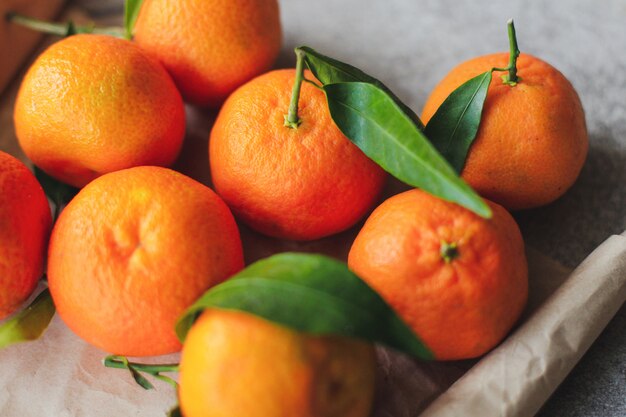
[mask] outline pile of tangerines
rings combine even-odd
[[[282,45],[277,0],[241,1],[145,0],[139,14],[132,41],[96,34],[78,34],[58,41],[40,55],[25,75],[15,105],[14,120],[18,142],[31,161],[48,175],[80,189],[54,223],[44,191],[29,170],[11,155],[0,153],[0,319],[11,314],[31,295],[45,267],[49,288],[59,315],[78,336],[109,353],[132,356],[160,355],[182,349],[173,329],[178,317],[209,288],[229,278],[245,266],[237,221],[274,238],[300,241],[317,239],[349,229],[370,212],[380,196],[388,174],[343,135],[330,116],[323,90],[304,82],[297,96],[298,124],[285,123],[295,79],[294,69],[269,71]],[[575,90],[560,72],[538,58],[522,53],[517,65],[518,82],[513,85],[494,77],[490,84],[480,127],[461,176],[488,201],[493,217],[484,219],[466,209],[416,189],[394,195],[374,209],[353,244],[347,260],[350,268],[377,291],[440,360],[471,358],[487,353],[505,337],[525,307],[528,288],[524,243],[509,211],[552,203],[574,183],[588,151],[584,114]],[[335,416],[366,417],[370,412],[374,382],[374,355],[371,345],[342,337],[305,335],[243,312],[209,309],[196,322],[183,345],[179,393],[184,416]],[[184,101],[206,107],[222,106],[208,140],[213,189],[167,167],[177,159],[185,133]],[[465,81],[490,68],[507,66],[508,52],[471,59],[451,71],[432,92],[421,117],[427,122],[450,93]]]

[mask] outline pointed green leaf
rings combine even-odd
[[[328,103],[332,118],[345,135],[358,146],[371,159],[397,178],[412,186],[419,187],[443,199],[457,203],[484,217],[491,217],[491,211],[486,203],[464,182],[430,142],[422,131],[422,123],[412,110],[398,99],[384,84],[354,67],[321,54],[305,45],[296,49],[297,52],[303,52],[307,65],[322,84],[327,96]]]
[[[480,124],[483,107],[492,75],[490,70],[469,80],[453,91],[440,106],[427,125],[424,132],[440,153],[453,167],[458,174],[462,171],[469,150],[476,136]]]
[[[296,49],[304,52],[307,65],[319,81],[324,85],[345,82],[366,82],[375,85],[388,94],[400,108],[415,124],[418,128],[423,129],[423,124],[417,115],[407,106],[388,88],[379,80],[350,65],[324,55],[307,46],[302,46]]]
[[[108,367],[128,370],[135,381],[139,385],[146,390],[150,390],[154,388],[153,384],[149,381],[141,374],[139,370],[135,368],[131,362],[124,356],[118,355],[109,355],[104,359],[103,363],[105,367]]]
[[[424,359],[432,359],[432,354],[427,348],[379,295],[347,268],[344,263],[321,255],[290,253],[283,253],[254,263],[227,281],[209,290],[192,306],[186,311],[177,324],[176,329],[179,338],[183,340],[198,315],[206,308],[218,308],[245,311],[300,331],[312,334],[335,334],[383,344]]]
[[[484,217],[491,217],[491,211],[486,202],[465,183],[428,140],[422,131],[418,129],[387,93],[372,84],[359,82],[327,84],[323,88],[326,93],[329,109],[333,119],[340,130],[370,158],[395,177],[408,184],[422,189],[445,200],[456,203]]]
[[[136,383],[146,390],[150,390],[154,388],[153,384],[149,381],[135,369],[133,367],[129,367],[128,369]]]
[[[179,406],[177,406],[173,408],[168,412],[167,417],[182,417],[182,413]]]
[[[161,374],[161,373],[156,372],[154,373],[148,373],[157,379],[167,383],[173,387],[173,388],[178,389],[178,383],[172,378],[166,375]]]
[[[73,21],[69,20],[67,24],[67,29],[65,34],[65,38],[66,37],[72,36],[78,33],[77,28]]]
[[[36,166],[34,168],[34,173],[48,198],[52,201],[55,206],[55,216],[53,220],[56,220],[61,209],[64,206],[76,195],[79,190],[67,184],[61,182],[52,177]]]
[[[0,349],[16,343],[35,340],[40,337],[48,326],[55,312],[55,308],[48,289],[44,289],[34,300],[29,306],[10,319],[0,324]]]
[[[126,39],[132,39],[134,27],[142,4],[144,0],[126,0],[125,4],[124,23],[125,31],[125,35]]]

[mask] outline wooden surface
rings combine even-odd
[[[41,40],[42,36],[35,32],[19,26],[10,23],[4,19],[0,19],[0,56],[2,59],[0,66],[0,94],[11,80],[20,67],[30,55],[33,49]],[[50,19],[55,18],[64,2],[64,0],[0,0],[0,16],[4,17],[9,11],[23,14],[40,19]]]
[[[39,53],[58,38],[52,37],[43,37],[37,33],[2,20],[0,22],[0,149],[17,157],[24,162],[30,163],[18,145],[12,120],[14,103],[21,80],[26,70]],[[64,1],[58,0],[38,0],[34,2],[18,0],[11,0],[0,3],[0,12],[3,16],[9,10],[18,10],[23,13],[44,18],[56,15],[59,8]],[[84,11],[79,7],[73,6],[64,11],[60,19],[70,18],[79,21],[87,21],[88,19]],[[2,79],[11,81],[3,91],[2,87]],[[47,4],[40,9],[36,6],[42,2]],[[14,8],[14,3],[19,6]]]

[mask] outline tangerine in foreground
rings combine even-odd
[[[434,197],[420,190],[415,189],[391,197],[375,209],[357,236],[349,253],[348,266],[384,298],[416,333],[439,360],[451,360],[473,358],[486,353],[502,340],[519,317],[526,303],[528,290],[527,266],[522,238],[516,223],[507,211],[497,204],[487,201],[493,213],[492,219],[484,219],[459,206]]]
[[[470,149],[461,175],[479,194],[498,203],[511,210],[531,208],[547,204],[557,199],[571,187],[580,173],[588,151],[588,139],[583,109],[579,97],[570,82],[556,69],[547,63],[531,55],[521,54],[517,61],[517,74],[520,78],[515,85],[506,85],[495,72],[489,87],[478,132],[474,142]],[[506,52],[474,58],[457,66],[437,85],[426,102],[421,118],[426,124],[451,92],[468,80],[494,67],[506,67],[510,56]]]
[[[260,417],[365,417],[370,416],[375,378],[375,356],[372,346],[361,342],[339,337],[304,335],[247,313],[222,310],[206,310],[191,329],[185,341],[181,359],[179,396],[182,413],[187,417],[231,417],[235,416]]]
[[[101,174],[135,166],[146,165],[167,166],[174,162],[180,150],[185,130],[185,117],[182,99],[171,78],[159,62],[133,43],[110,36],[85,34],[71,36],[55,43],[40,55],[25,75],[18,94],[14,110],[16,135],[24,152],[42,170],[63,182],[80,188]]]
[[[181,347],[173,330],[179,315],[210,287],[223,281],[243,267],[243,254],[237,227],[228,208],[220,198],[207,187],[175,171],[158,167],[137,167],[105,175],[95,180],[78,193],[61,214],[53,230],[49,250],[48,280],[51,294],[60,316],[73,331],[88,342],[108,352],[130,356],[158,355],[178,351]]]
[[[270,69],[279,53],[282,38],[278,1],[272,0],[144,0],[135,27],[135,41],[162,62],[173,78],[185,99],[199,105],[218,106],[236,88],[258,75]]]
[[[0,320],[13,313],[32,293],[42,275],[46,249],[52,221],[47,199],[38,181],[23,163],[7,153],[0,151]]]
[[[285,117],[288,112],[296,74],[293,68],[269,72],[244,85],[229,97],[222,108],[211,132],[209,147],[211,172],[215,189],[237,216],[254,229],[270,236],[292,240],[312,240],[337,233],[350,227],[366,214],[381,192],[386,176],[385,172],[344,136],[331,119],[324,93],[308,83],[302,83],[299,100],[299,126],[295,128],[285,127]],[[311,72],[306,72],[307,77],[312,80]]]

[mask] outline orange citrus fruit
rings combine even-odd
[[[38,181],[23,163],[7,153],[0,151],[0,319],[5,318],[16,310],[31,294],[42,276],[45,256],[52,219],[47,199]]]
[[[280,49],[282,39],[278,0],[145,0],[142,6],[134,30],[136,42],[160,60],[171,74],[185,99],[196,104],[214,106],[221,104],[226,97],[239,86],[269,69],[273,64]]]
[[[459,206],[432,196],[420,190],[411,190],[392,197],[376,208],[359,233],[350,251],[348,261],[350,268],[368,283],[387,301],[433,352],[437,359],[448,360],[472,358],[484,354],[501,341],[519,317],[526,303],[528,289],[527,266],[522,238],[516,223],[507,211],[497,204],[487,201],[494,215],[488,221]]]
[[[135,167],[102,176],[83,188],[61,214],[52,232],[49,253],[48,275],[50,290],[59,314],[71,329],[85,340],[111,353],[133,356],[159,355],[179,350],[180,346],[174,331],[174,325],[179,315],[210,287],[223,281],[243,267],[243,254],[237,227],[228,208],[216,194],[205,186],[175,171],[158,167]]]
[[[370,415],[375,380],[375,355],[371,345],[345,338],[324,336],[307,336],[246,313],[232,311],[206,310],[191,329],[184,344],[181,360],[179,397],[182,411],[186,417],[231,417],[235,416],[260,417],[365,417]]]
[[[348,228],[365,215],[378,196],[384,184],[387,174],[345,137],[332,121],[323,92],[307,83],[302,84],[299,101],[299,114],[302,123],[295,129],[284,126],[284,118],[288,111],[295,74],[293,68],[269,72],[247,83],[230,96],[221,109],[210,136],[209,150],[212,179],[216,190],[238,217],[253,228],[270,236],[295,240],[312,240],[333,234]]]
[[[169,165],[174,161],[180,150],[185,128],[185,115],[181,97],[170,77],[160,63],[131,42],[104,35],[85,35],[68,37],[54,44],[41,54],[27,72],[21,85],[14,110],[14,118],[17,138],[26,155],[38,166],[49,174],[64,182],[80,187],[102,174],[138,165]]]
[[[546,62],[527,54],[521,54],[517,62],[519,82],[513,86],[505,84],[496,71],[489,87],[480,125],[475,141],[470,150],[461,176],[482,195],[512,210],[536,207],[550,203],[567,191],[574,183],[584,163],[588,148],[588,140],[584,114],[580,99],[570,82],[557,70]],[[426,124],[452,91],[471,78],[494,67],[507,67],[509,53],[499,53],[474,58],[457,66],[435,87],[424,107],[422,118]]]

